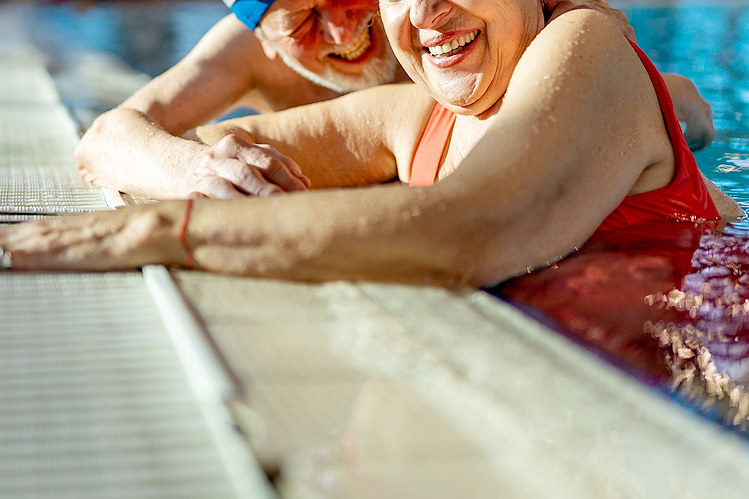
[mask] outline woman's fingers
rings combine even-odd
[[[182,202],[140,206],[119,210],[58,217],[8,226],[0,227],[0,247],[11,252],[13,268],[21,270],[47,269],[66,270],[93,270],[137,268],[150,263],[182,262],[183,250],[173,228],[181,219],[184,210]]]

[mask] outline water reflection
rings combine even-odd
[[[612,239],[611,234],[596,236],[576,254],[548,268],[512,280],[491,291],[523,307],[544,312],[553,327],[597,352],[646,382],[666,391],[675,391],[687,402],[706,412],[710,409],[722,422],[745,431],[749,417],[749,254],[749,233],[729,234],[725,227],[710,223],[665,222],[640,227]]]
[[[492,291],[511,301],[650,384],[676,396],[689,405],[746,434],[749,416],[749,224],[745,221],[730,225],[674,223],[637,227],[613,239],[594,238],[580,252],[551,267],[509,281]],[[714,110],[717,133],[715,144],[695,155],[704,173],[738,200],[746,210],[749,205],[749,49],[749,6],[625,9],[638,36],[638,42],[661,70],[681,73],[693,79]]]

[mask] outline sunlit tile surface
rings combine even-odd
[[[257,458],[266,469],[278,475],[279,491],[286,497],[377,498],[422,498],[568,497],[572,498],[717,496],[734,494],[748,487],[746,442],[689,412],[482,291],[453,292],[442,289],[393,285],[338,283],[314,285],[224,277],[181,271],[177,280],[205,322],[220,352],[242,383],[244,396],[233,404],[234,413],[244,427]]]

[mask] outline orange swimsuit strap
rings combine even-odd
[[[447,146],[449,137],[456,119],[456,115],[437,103],[432,113],[412,159],[409,186],[430,186],[435,182],[443,153]]]

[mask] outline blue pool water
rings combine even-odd
[[[32,34],[35,42],[52,57],[64,59],[71,54],[98,52],[114,54],[132,67],[153,77],[168,69],[191,50],[200,38],[211,26],[228,13],[226,6],[218,0],[175,0],[94,2],[71,0],[72,1],[35,2],[25,7],[28,32]]]

